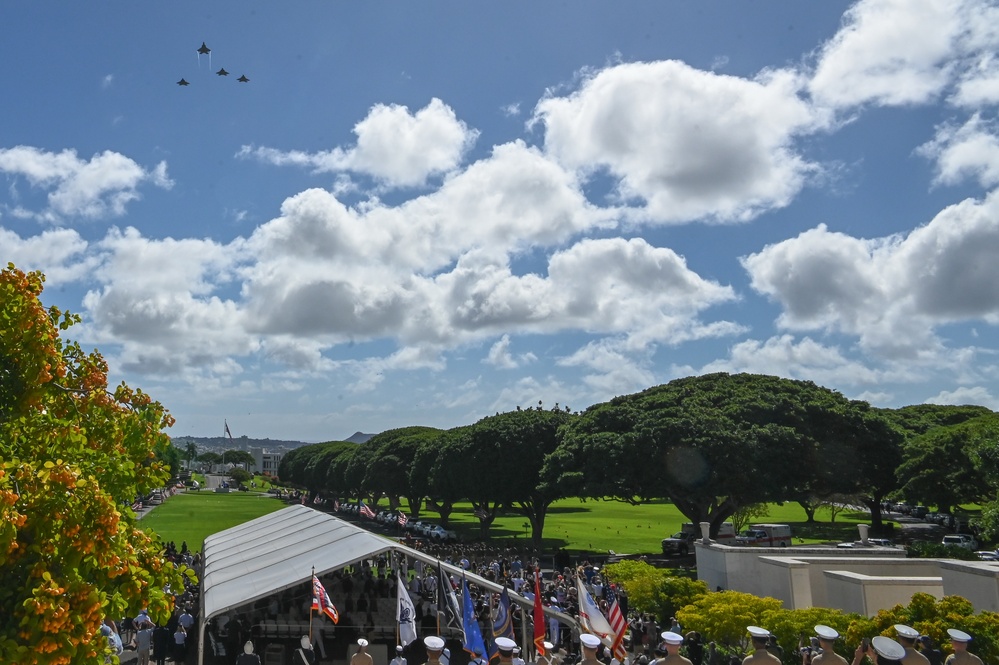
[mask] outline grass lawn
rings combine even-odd
[[[661,540],[679,530],[682,523],[688,521],[671,503],[661,501],[635,506],[613,501],[581,501],[577,499],[566,499],[553,503],[547,515],[544,532],[545,550],[551,550],[563,547],[571,551],[577,551],[661,554]],[[827,509],[816,512],[816,522],[808,525],[804,511],[797,503],[785,503],[782,507],[772,503],[768,518],[753,521],[790,524],[796,541],[799,537],[806,543],[853,541],[858,538],[857,523],[869,523],[869,514],[865,512],[840,512],[832,524]],[[530,528],[526,518],[512,513],[500,515],[493,524],[489,534],[494,538],[525,540],[530,539]],[[451,516],[451,526],[464,540],[476,538],[478,534],[478,523],[469,504],[458,504]],[[436,513],[423,511],[420,518],[438,522]]]
[[[576,499],[564,499],[550,506],[545,525],[544,547],[550,552],[561,547],[574,551],[660,554],[662,539],[679,530],[685,519],[671,503],[657,502],[635,506],[613,501],[580,501]],[[178,546],[185,540],[192,549],[199,549],[206,536],[285,507],[284,503],[267,495],[241,492],[225,494],[210,492],[188,492],[174,496],[142,519],[142,526],[153,530],[166,541],[174,541]],[[859,536],[855,524],[869,522],[867,512],[841,512],[832,524],[828,511],[819,510],[814,524],[806,524],[804,510],[794,502],[771,506],[769,516],[756,522],[790,523],[797,544],[799,537],[806,543],[853,541]],[[493,539],[530,540],[530,527],[524,517],[509,512],[495,519],[490,534]],[[458,504],[451,516],[451,527],[465,540],[478,539],[478,523],[469,504]],[[436,513],[423,511],[420,519],[438,522]]]
[[[191,549],[200,550],[205,537],[212,534],[286,507],[283,502],[269,495],[244,492],[235,492],[226,494],[203,491],[179,493],[152,510],[140,522],[140,526],[153,531],[160,535],[164,542],[173,541],[179,547],[185,540]]]

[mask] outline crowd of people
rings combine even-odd
[[[174,596],[174,610],[166,622],[157,625],[144,608],[136,617],[105,618],[100,633],[106,638],[108,646],[115,655],[122,656],[126,650],[135,650],[139,665],[148,665],[152,660],[158,665],[165,665],[168,661],[179,665],[187,661],[188,647],[197,638],[197,624],[196,619],[202,569],[201,553],[192,552],[184,541],[178,550],[174,542],[168,542],[165,551],[165,558],[174,565],[185,565],[195,572],[195,579],[185,578],[185,588]]]

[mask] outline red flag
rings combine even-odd
[[[313,574],[313,593],[312,610],[316,610],[320,611],[331,619],[334,624],[338,623],[339,616],[325,589],[317,577]]]
[[[534,635],[534,642],[536,650],[540,656],[546,656],[546,651],[544,645],[546,630],[545,618],[542,603],[542,595],[540,585],[540,575],[538,569],[535,569],[535,595],[533,609]]]

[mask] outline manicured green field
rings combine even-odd
[[[659,502],[635,506],[613,501],[582,501],[567,498],[552,505],[546,519],[544,544],[547,552],[562,547],[574,551],[659,554],[661,550],[660,540],[678,530],[685,519],[671,503]],[[212,492],[187,492],[173,497],[143,518],[142,526],[158,533],[165,541],[186,542],[194,549],[199,549],[206,536],[285,507],[285,503],[269,496],[252,493],[217,494]],[[857,539],[856,523],[868,522],[868,514],[846,512],[838,515],[835,524],[830,523],[828,511],[818,511],[815,524],[806,524],[804,511],[795,503],[771,504],[769,517],[757,520],[791,524],[795,539],[806,543],[850,541]],[[530,539],[530,528],[527,520],[511,511],[498,517],[492,525],[490,538],[525,542]],[[450,526],[466,541],[478,538],[478,523],[469,504],[458,504],[451,516]],[[438,523],[438,514],[424,511],[419,518]],[[388,507],[384,501],[375,509]]]
[[[179,547],[185,540],[191,549],[198,550],[207,536],[283,508],[287,505],[270,495],[244,492],[237,492],[224,494],[205,491],[180,493],[170,498],[143,517],[140,524],[144,529],[150,529],[161,536],[164,542],[172,541]]]
[[[563,547],[571,551],[576,551],[661,554],[661,540],[679,530],[682,523],[688,521],[671,503],[657,502],[635,506],[615,501],[580,501],[576,499],[567,499],[554,503],[547,515],[544,533],[544,544],[546,551]],[[838,514],[835,523],[831,523],[828,510],[819,510],[814,524],[807,524],[805,512],[796,502],[782,505],[772,504],[768,518],[753,521],[791,524],[796,542],[813,543],[851,541],[858,537],[856,523],[870,523],[867,512],[845,512]],[[489,534],[494,539],[530,540],[530,528],[527,519],[510,511],[496,518]],[[478,519],[474,517],[470,504],[457,504],[450,520],[450,527],[465,540],[478,538]],[[439,521],[436,513],[423,511],[419,518],[435,523]]]

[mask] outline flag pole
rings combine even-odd
[[[313,612],[315,603],[311,603],[310,606],[309,634],[310,648],[313,642]],[[313,588],[312,589],[313,597],[315,600],[315,587],[314,583],[315,577],[315,569],[313,565],[312,570],[312,579],[310,579],[310,584]]]

